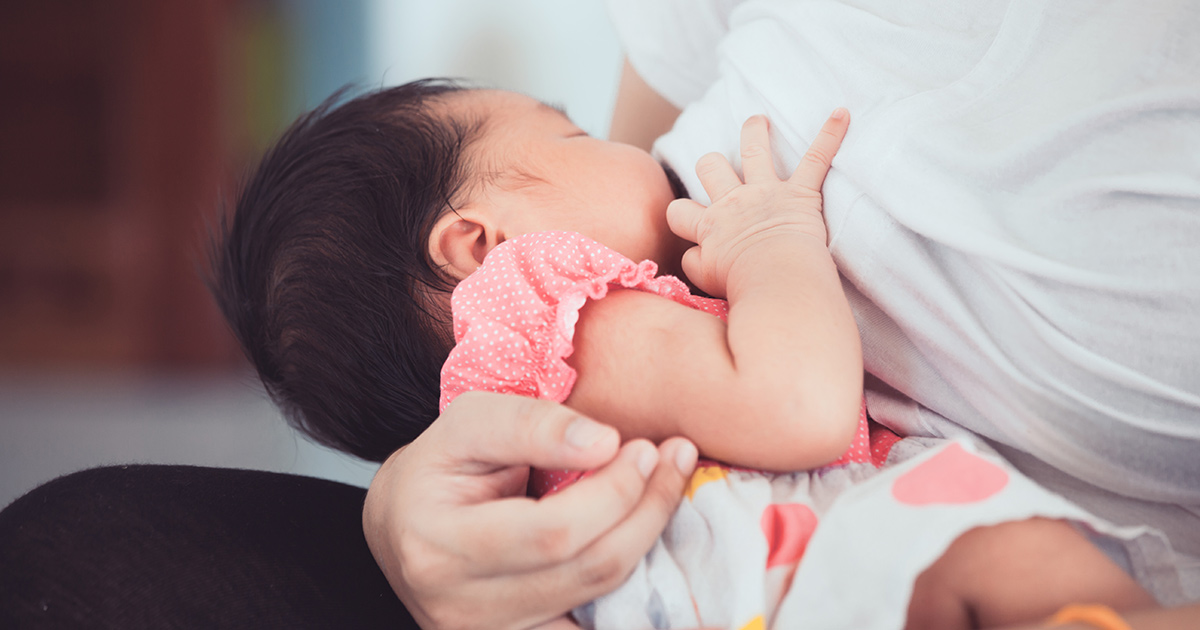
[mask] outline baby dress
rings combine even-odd
[[[743,630],[818,628],[822,629],[895,630],[903,627],[913,582],[956,538],[973,527],[1038,516],[1069,519],[1090,534],[1102,538],[1137,579],[1165,569],[1144,564],[1168,543],[1149,528],[1116,528],[1034,484],[977,441],[969,439],[901,438],[868,420],[864,406],[857,434],[847,454],[823,468],[793,473],[763,473],[700,460],[684,499],[659,539],[622,587],[573,611],[582,628],[627,629],[719,627]],[[587,300],[603,299],[612,287],[647,291],[724,319],[726,302],[693,295],[677,277],[658,276],[654,261],[635,262],[577,233],[544,231],[507,240],[490,251],[481,267],[457,286],[451,298],[456,345],[441,371],[441,408],[463,392],[477,390],[518,394],[563,402],[570,393],[576,374],[567,363],[579,311]],[[529,488],[535,497],[567,486],[579,474],[534,470]],[[753,422],[753,418],[731,418],[730,422]]]

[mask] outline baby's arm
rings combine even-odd
[[[635,291],[619,291],[582,309],[571,362],[579,376],[567,404],[619,428],[624,439],[643,436],[657,441],[676,434],[692,439],[704,455],[734,464],[774,470],[810,469],[836,459],[847,449],[857,427],[862,391],[862,364],[858,333],[827,244],[821,208],[820,186],[849,123],[843,109],[841,118],[831,117],[793,175],[785,182],[775,176],[765,118],[751,118],[743,128],[741,149],[745,184],[720,155],[702,157],[696,169],[713,203],[708,209],[688,200],[674,201],[667,213],[673,232],[698,244],[683,257],[684,272],[701,290],[730,300],[728,323],[660,297]]]

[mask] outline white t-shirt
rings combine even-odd
[[[649,84],[685,112],[654,148],[700,201],[708,202],[692,167],[707,151],[722,151],[736,163],[739,127],[750,114],[768,115],[781,176],[790,172],[831,110],[842,105],[851,111],[851,128],[823,189],[831,246],[862,334],[871,416],[904,434],[951,436],[966,429],[987,439],[1031,477],[1117,524],[1149,524],[1169,535],[1188,585],[1183,599],[1200,600],[1200,36],[1200,3],[1187,1],[995,0],[966,3],[942,1],[610,0],[611,14],[632,65]]]

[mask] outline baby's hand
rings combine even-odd
[[[696,171],[713,204],[707,208],[692,200],[680,199],[671,203],[667,211],[668,224],[674,233],[697,244],[686,252],[682,260],[683,271],[698,288],[715,297],[725,297],[728,274],[741,256],[755,245],[783,235],[813,238],[825,247],[827,234],[822,212],[821,186],[849,125],[849,114],[840,107],[829,118],[789,179],[783,182],[777,177],[769,144],[768,123],[764,116],[753,116],[745,122],[741,135],[741,152],[744,183],[721,153],[704,155],[697,163]]]

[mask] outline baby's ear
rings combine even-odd
[[[480,266],[488,252],[503,239],[486,219],[469,215],[465,216],[452,212],[439,219],[435,224],[429,242],[430,254],[434,263],[457,280],[462,280]]]

